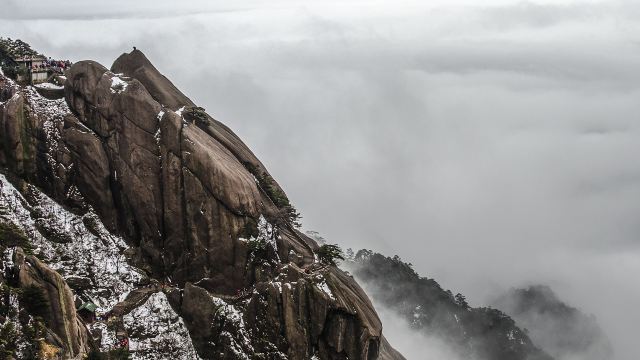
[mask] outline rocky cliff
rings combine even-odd
[[[295,229],[297,214],[284,193],[259,160],[232,131],[189,100],[138,51],[120,56],[110,70],[92,60],[76,63],[65,73],[64,99],[45,99],[30,86],[21,86],[0,74],[0,165],[3,169],[0,223],[10,227],[21,241],[15,244],[1,238],[5,255],[3,283],[17,294],[27,288],[37,288],[51,313],[44,317],[31,314],[26,307],[8,297],[6,303],[43,323],[59,358],[77,357],[90,352],[108,354],[113,358],[119,351],[131,351],[134,358],[271,359],[402,359],[383,338],[381,322],[367,296],[350,275],[316,260],[317,243]],[[74,309],[89,302],[97,305],[98,320],[80,318]],[[25,257],[21,248],[33,254]]]

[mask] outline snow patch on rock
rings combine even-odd
[[[329,297],[330,299],[335,300],[336,300],[335,295],[334,297],[333,293],[330,288],[327,284],[324,278],[322,278],[322,280],[318,283],[316,285],[320,291],[321,291]]]
[[[61,86],[50,83],[43,83],[35,85],[36,88],[52,90],[60,90],[64,89],[64,86]]]
[[[63,99],[50,100],[40,95],[34,88],[30,86],[25,89],[24,93],[29,105],[42,122],[42,126],[45,136],[46,150],[46,157],[48,165],[53,169],[59,169],[59,166],[65,166],[60,164],[55,157],[55,151],[61,139],[60,128],[64,121],[65,116],[72,114],[65,100]],[[61,169],[66,173],[72,169]],[[51,172],[55,177],[57,173],[55,170]]]
[[[128,83],[117,75],[111,78],[111,84],[110,88],[112,93],[120,93],[125,91],[128,85]]]
[[[245,241],[263,241],[271,247],[272,247],[280,263],[280,259],[278,253],[277,240],[276,242],[277,234],[277,227],[276,227],[268,222],[265,217],[261,214],[258,220],[257,225],[258,233],[256,237],[250,237],[249,239],[241,238],[238,240]]]
[[[255,352],[251,343],[251,337],[245,325],[242,312],[237,308],[234,305],[228,304],[223,300],[215,296],[211,296],[214,303],[218,308],[218,315],[225,318],[225,320],[234,324],[237,330],[235,334],[231,334],[224,330],[219,336],[228,342],[229,346],[237,358],[242,359],[250,360],[250,358],[243,349],[249,349],[250,354]]]
[[[0,208],[9,210],[0,214],[0,220],[8,221],[14,224],[26,234],[34,248],[34,253],[53,269],[60,272],[65,279],[85,279],[92,285],[83,291],[99,308],[99,311],[106,311],[118,302],[121,297],[133,289],[144,277],[141,271],[129,265],[123,253],[128,248],[122,238],[110,234],[92,210],[81,216],[71,213],[31,185],[26,185],[30,198],[30,202],[8,181],[4,175],[0,174]]]
[[[142,305],[123,317],[124,326],[129,334],[129,349],[134,360],[144,360],[165,359],[184,360],[199,359],[194,348],[188,331],[183,321],[171,307],[164,293],[159,292],[151,295],[147,301]]]

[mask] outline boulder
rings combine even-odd
[[[3,153],[1,160],[3,164],[20,176],[29,177],[33,177],[35,170],[35,158],[36,154],[34,126],[33,122],[30,116],[29,108],[24,97],[21,93],[17,92],[0,106],[0,136]]]
[[[50,268],[35,257],[30,255],[25,255],[21,248],[17,248],[13,259],[15,271],[18,275],[18,284],[20,288],[35,287],[41,290],[49,306],[44,319],[47,327],[55,334],[54,339],[64,350],[67,358],[72,358],[90,351],[90,334],[76,312],[73,293],[61,275]]]

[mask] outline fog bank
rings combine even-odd
[[[167,1],[113,2],[68,1],[63,5],[42,1],[3,0],[0,18],[0,35],[23,39],[50,56],[77,60],[90,58],[109,66],[119,54],[136,46],[188,96],[230,127],[256,152],[302,213],[304,228],[316,230],[331,242],[398,255],[413,264],[416,270],[456,292],[463,292],[473,306],[482,305],[491,295],[526,282],[550,284],[562,299],[588,313],[594,313],[611,340],[618,360],[636,359],[635,329],[640,320],[640,290],[636,278],[640,271],[639,223],[640,201],[640,123],[640,5],[631,1],[482,1],[437,1],[247,2],[194,1],[186,5]]]

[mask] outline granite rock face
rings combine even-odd
[[[130,53],[125,53],[116,59],[111,68],[114,73],[120,73],[124,75],[138,79],[145,87],[152,97],[170,109],[175,111],[184,106],[196,106],[191,100],[172,84],[173,83],[158,71],[140,50],[135,50]]]
[[[44,322],[50,331],[47,336],[50,342],[60,349],[64,358],[72,358],[80,354],[88,353],[90,338],[87,329],[82,321],[77,315],[72,291],[59,273],[50,268],[35,257],[30,255],[25,255],[22,249],[18,248],[13,257],[14,267],[13,271],[17,279],[16,286],[23,289],[31,287],[39,290],[48,305],[48,311],[43,312]]]
[[[353,279],[335,267],[322,265],[315,260],[316,242],[297,231],[286,210],[286,195],[257,158],[230,129],[198,108],[152,65],[142,53],[137,50],[119,57],[110,70],[93,61],[79,61],[68,70],[64,91],[68,109],[53,113],[41,109],[34,93],[0,77],[0,138],[2,145],[0,164],[9,172],[43,189],[48,195],[77,212],[94,211],[108,230],[123,237],[131,247],[130,262],[145,270],[150,278],[162,281],[174,289],[167,297],[175,311],[183,317],[200,357],[209,359],[228,358],[307,359],[314,355],[322,359],[400,359],[382,339],[382,325],[367,296]]]
[[[406,358],[399,352],[393,348],[384,336],[383,337],[381,343],[381,347],[380,352],[379,359],[398,360],[406,360]]]

